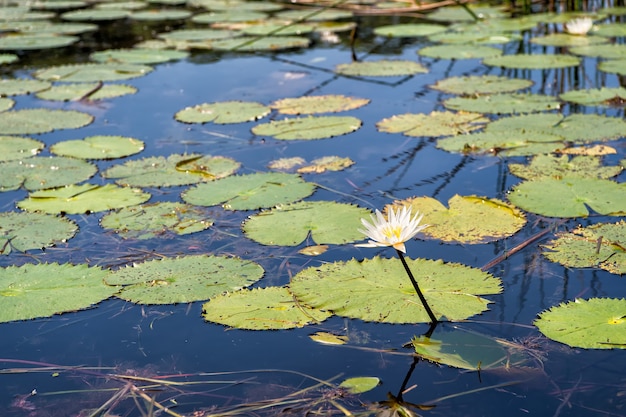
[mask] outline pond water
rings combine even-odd
[[[285,415],[369,415],[558,416],[626,416],[625,349],[586,349],[571,347],[545,337],[533,324],[540,312],[579,298],[626,298],[625,279],[599,268],[566,267],[545,258],[543,246],[558,233],[593,224],[619,222],[620,215],[563,218],[526,212],[527,223],[512,236],[487,243],[447,243],[422,236],[407,243],[407,258],[433,259],[483,268],[502,281],[503,292],[488,296],[489,310],[459,322],[438,324],[431,337],[457,332],[479,336],[459,345],[457,354],[484,349],[496,340],[510,348],[511,360],[504,365],[472,371],[418,358],[408,341],[430,330],[427,323],[393,324],[334,316],[315,324],[287,330],[248,331],[203,320],[203,301],[163,305],[137,304],[112,297],[89,309],[30,320],[0,323],[0,416]],[[51,155],[50,146],[62,141],[98,135],[133,137],[146,143],[141,153],[121,159],[92,160],[100,173],[127,160],[192,153],[225,156],[240,162],[239,175],[266,172],[271,161],[299,156],[308,161],[331,155],[350,158],[355,164],[342,170],[302,175],[319,186],[306,201],[337,201],[373,210],[409,197],[431,197],[445,204],[457,194],[507,201],[512,189],[524,180],[510,173],[509,163],[529,163],[531,156],[447,152],[437,147],[437,137],[381,132],[375,124],[394,115],[446,112],[443,101],[455,95],[431,88],[438,81],[452,77],[492,75],[533,81],[525,92],[555,97],[568,91],[626,86],[625,76],[596,69],[603,58],[582,55],[580,64],[569,68],[521,69],[485,65],[481,59],[450,59],[419,56],[417,50],[437,43],[425,36],[383,37],[372,32],[378,26],[405,23],[434,23],[406,15],[356,16],[340,20],[359,24],[354,43],[350,31],[337,32],[337,43],[313,35],[310,47],[248,53],[194,48],[187,58],[159,64],[147,75],[120,82],[134,86],[138,93],[104,100],[58,102],[41,99],[32,94],[14,96],[14,111],[31,108],[75,110],[93,115],[95,120],[85,127],[28,135],[46,144],[39,156]],[[98,224],[107,212],[66,215],[80,228],[75,237],[42,250],[13,251],[0,257],[0,267],[42,263],[83,264],[114,270],[149,260],[201,254],[238,257],[261,264],[265,274],[252,288],[286,285],[300,270],[344,261],[395,257],[392,248],[372,249],[332,243],[326,252],[314,257],[298,252],[313,243],[311,236],[297,246],[261,245],[243,235],[241,224],[260,210],[226,210],[216,204],[205,211],[215,222],[208,230],[181,236],[170,233],[143,240],[123,237]],[[316,140],[281,140],[250,132],[258,124],[286,118],[275,112],[259,120],[228,124],[178,122],[173,115],[188,106],[233,100],[270,104],[279,99],[333,94],[371,99],[368,105],[339,114],[359,118],[363,124],[352,133]],[[185,19],[152,22],[128,18],[99,23],[99,31],[82,34],[80,43],[62,48],[17,51],[20,60],[0,67],[4,79],[29,78],[40,68],[88,61],[90,52],[127,47],[177,29],[208,27]],[[346,76],[335,73],[337,65],[353,62],[353,54],[361,61],[388,59],[420,62],[428,72],[399,76]],[[493,45],[505,53],[568,53],[567,48],[531,44],[530,40],[562,29],[562,23],[539,23],[532,29],[515,32],[520,38]],[[617,106],[585,105],[561,101],[560,114],[595,114],[622,121],[624,117],[624,97]],[[143,187],[151,194],[150,203],[180,200],[186,186]],[[342,381],[355,377],[377,377],[381,384],[357,395],[338,388]],[[30,195],[22,188],[0,193],[0,206],[4,212],[19,211],[15,204]],[[601,143],[617,150],[601,159],[604,165],[618,165],[625,158],[623,135]],[[207,11],[178,2],[152,2],[143,9],[187,10],[196,15]],[[320,344],[309,337],[317,331],[348,337],[344,345]],[[626,13],[595,16],[595,24],[624,25]],[[88,181],[94,184],[114,183],[98,174]],[[624,34],[610,38],[613,44],[624,45]],[[613,330],[623,339],[624,325]],[[522,242],[528,245],[503,257]],[[612,179],[622,184],[624,173]],[[508,115],[489,114],[494,120]]]

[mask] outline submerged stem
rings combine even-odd
[[[425,309],[428,314],[432,324],[437,323],[438,321],[435,316],[427,302],[416,281],[406,261],[402,252],[396,249],[399,257],[406,271],[413,286]]]

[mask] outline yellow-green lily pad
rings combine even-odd
[[[350,116],[310,116],[302,117],[290,118],[278,121],[272,121],[268,123],[260,124],[252,128],[252,133],[258,136],[270,136],[280,140],[312,140],[330,138],[336,136],[344,135],[355,131],[359,129],[362,123],[360,119]]]
[[[45,264],[26,264],[19,267],[13,266],[1,269],[0,276],[0,322],[6,322],[52,316],[58,314],[86,309],[112,296],[120,288],[104,284],[104,278],[110,273],[97,267],[89,267],[84,264],[75,265],[65,264]]]
[[[556,341],[572,347],[577,347],[587,349],[626,349],[626,299],[608,298],[592,298],[590,299],[579,299],[561,304],[541,313],[534,323],[545,336]]]
[[[322,173],[328,171],[340,171],[345,169],[351,166],[355,163],[352,159],[348,158],[344,158],[337,156],[327,156],[313,160],[308,164],[298,168],[297,172],[302,174],[307,173]]]
[[[243,226],[243,230],[247,237],[264,245],[297,246],[309,237],[318,244],[342,244],[354,242],[363,239],[363,235],[358,229],[362,227],[360,218],[369,218],[370,210],[347,204],[328,201],[314,201],[310,202],[301,202],[278,206],[270,210],[264,211],[247,219]]]
[[[50,88],[52,84],[50,82],[38,80],[18,78],[6,78],[1,80],[0,81],[0,95],[5,96],[23,95],[36,92]]]
[[[34,249],[42,249],[46,247],[52,246],[57,243],[64,242],[72,238],[78,230],[78,226],[72,221],[66,218],[39,213],[15,212],[4,212],[0,214],[0,254],[5,255],[10,253],[14,250],[21,252]]]
[[[626,88],[622,87],[615,87],[613,88],[603,87],[598,89],[574,90],[563,93],[559,97],[563,100],[589,106],[605,106],[624,107],[626,104]]]
[[[533,180],[525,181],[514,187],[508,197],[513,204],[527,211],[549,217],[563,217],[567,218],[586,217],[590,214],[589,209],[597,213],[605,215],[620,216],[626,215],[626,184],[614,182],[606,179],[566,177],[562,179],[544,178]]]
[[[121,84],[112,84],[102,85],[98,83],[63,83],[52,87],[43,91],[36,93],[37,97],[44,100],[63,101],[88,100],[93,101],[113,98],[136,93],[137,89],[132,86]]]
[[[516,54],[512,55],[506,55],[490,57],[484,59],[483,64],[490,66],[495,66],[507,68],[526,69],[545,69],[564,68],[577,66],[581,63],[581,59],[570,55],[558,54]]]
[[[421,323],[430,322],[430,318],[419,299],[399,259],[384,259],[377,257],[359,262],[355,259],[345,262],[340,261],[307,268],[296,274],[288,285],[300,303],[341,316],[376,322],[393,323]],[[421,289],[436,317],[451,320],[463,320],[487,310],[488,301],[479,295],[499,294],[502,290],[500,280],[483,271],[460,264],[448,263],[438,260],[414,259],[406,259],[408,265],[417,279]]]
[[[87,113],[71,110],[33,108],[8,111],[0,113],[0,130],[3,134],[12,135],[47,133],[59,129],[74,129],[86,126],[94,120],[93,116]]]
[[[37,156],[24,159],[0,162],[0,191],[10,191],[22,188],[29,190],[38,190],[68,185],[89,179],[97,172],[97,167],[89,162],[61,156],[44,157],[42,156]]]
[[[38,79],[48,81],[79,82],[115,81],[120,80],[124,80],[143,76],[151,72],[153,68],[149,66],[137,64],[133,64],[85,63],[80,64],[71,64],[41,69],[34,72],[33,76]]]
[[[23,159],[35,156],[45,147],[44,143],[34,139],[26,137],[8,136],[0,136],[0,161],[22,160]]]
[[[494,47],[482,45],[473,45],[470,49],[464,44],[459,45],[455,44],[453,45],[440,45],[428,46],[420,49],[416,52],[421,56],[440,59],[458,60],[465,59],[480,59],[489,57],[502,55],[502,50]]]
[[[407,205],[411,207],[414,213],[418,212],[423,215],[423,223],[431,225],[422,231],[423,235],[438,239],[448,243],[460,243],[464,244],[485,243],[509,237],[521,229],[526,223],[525,215],[518,208],[497,199],[475,196],[463,196],[455,195],[448,200],[449,209],[432,197],[417,197],[395,202],[396,205]]]
[[[279,111],[279,113],[293,115],[323,113],[332,113],[346,111],[362,107],[370,102],[370,99],[363,99],[338,95],[322,95],[318,96],[307,96],[296,98],[287,98],[278,100],[269,105],[270,107]]]
[[[223,102],[205,103],[183,109],[175,114],[175,119],[184,123],[205,123],[212,122],[218,124],[240,123],[258,120],[270,113],[270,108],[260,103],[255,102],[235,101],[227,101]]]
[[[529,129],[517,128],[507,130],[501,130],[492,132],[486,131],[443,138],[437,141],[437,147],[450,152],[457,152],[465,154],[489,154],[507,156],[522,156],[548,153],[557,151],[565,147],[565,137],[557,135]]]
[[[275,173],[259,173],[229,177],[206,183],[200,184],[186,191],[182,195],[183,200],[190,204],[206,206],[212,206],[220,204],[227,210],[251,210],[271,207],[282,204],[291,203],[302,199],[312,194],[315,189],[315,184],[305,181],[297,175],[273,172]]]
[[[560,107],[560,101],[552,96],[539,94],[501,93],[502,94],[487,95],[468,97],[455,97],[445,100],[443,103],[446,108],[459,111],[499,114],[526,113],[547,111],[548,110],[558,110]]]
[[[463,76],[447,78],[437,81],[431,88],[453,94],[465,95],[502,93],[511,92],[527,88],[533,85],[532,80],[503,77],[505,76],[486,75],[482,76]]]
[[[130,12],[131,11],[120,8],[121,9],[99,9],[90,8],[86,9],[74,10],[62,14],[61,18],[65,20],[76,21],[110,21],[123,19],[129,16]]]
[[[56,214],[60,213],[75,214],[80,214],[110,210],[144,203],[150,198],[150,194],[139,189],[125,188],[110,184],[103,185],[83,184],[31,192],[27,198],[18,202],[17,206],[24,210]]]
[[[379,36],[394,37],[413,37],[426,36],[446,31],[446,27],[444,25],[436,24],[421,23],[417,24],[413,23],[405,23],[401,24],[385,25],[374,28],[374,33]]]
[[[263,51],[274,51],[292,49],[307,48],[310,44],[310,40],[302,36],[268,36],[264,37],[254,36],[244,36],[231,39],[220,39],[211,42],[210,47],[217,50],[246,52]]]
[[[418,137],[434,137],[465,134],[474,130],[482,128],[490,120],[480,114],[476,113],[463,113],[441,112],[434,111],[429,114],[414,114],[410,113],[393,116],[379,121],[376,125],[379,131],[391,133],[402,133],[407,136]]]
[[[614,59],[603,61],[598,64],[598,70],[609,73],[614,73],[620,75],[626,75],[626,58],[621,59]]]
[[[545,177],[549,177],[559,179],[567,177],[600,178],[607,179],[619,175],[623,169],[621,166],[603,166],[600,158],[596,156],[591,156],[583,155],[575,156],[571,159],[566,155],[559,155],[541,154],[535,156],[528,165],[511,163],[508,168],[512,174],[525,179],[532,179]]]
[[[550,260],[571,268],[600,268],[614,274],[626,275],[626,223],[622,220],[617,223],[611,224],[600,223],[585,227],[580,227],[570,232],[561,232],[557,234],[556,238],[544,245],[546,251],[542,253]]]
[[[381,60],[377,61],[355,62],[345,64],[336,65],[335,72],[339,74],[350,76],[381,77],[382,76],[407,76],[422,73],[427,73],[428,69],[417,62],[404,60]]]
[[[55,48],[68,46],[79,41],[79,37],[67,35],[33,34],[21,34],[10,34],[0,37],[0,50],[31,50]]]
[[[159,50],[139,48],[132,48],[130,49],[118,49],[98,51],[91,54],[90,59],[94,61],[105,63],[119,63],[142,64],[155,64],[178,60],[186,58],[189,54],[188,52],[172,50]]]
[[[317,324],[327,319],[333,313],[317,310],[298,302],[286,287],[266,287],[221,294],[216,296],[203,305],[203,316],[205,320],[240,329],[253,330],[276,330],[298,328],[311,324]]]
[[[262,267],[255,262],[234,257],[198,255],[191,255],[182,257],[151,260],[116,270],[104,279],[110,285],[120,285],[124,286],[117,296],[134,303],[158,305],[165,304],[186,303],[209,299],[225,292],[238,291],[253,284],[263,277],[264,271]]]
[[[569,49],[573,54],[586,56],[589,57],[595,57],[607,59],[626,59],[626,44],[602,44],[600,45],[594,45],[573,47]]]
[[[83,140],[70,140],[59,142],[51,146],[50,151],[55,154],[70,157],[84,159],[114,159],[132,155],[138,153],[144,149],[144,143],[137,139],[129,137],[117,136],[98,136],[85,137]]]

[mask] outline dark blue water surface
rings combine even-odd
[[[200,384],[144,391],[182,416],[207,415],[239,404],[280,398],[328,379],[336,384],[349,377],[377,376],[383,384],[360,397],[334,398],[354,413],[367,411],[367,404],[386,400],[388,391],[396,395],[414,364],[403,399],[412,403],[436,406],[419,414],[437,416],[626,416],[626,351],[576,350],[544,338],[532,324],[538,312],[578,297],[626,297],[626,280],[600,270],[570,270],[546,260],[536,242],[489,270],[503,281],[504,293],[491,297],[490,310],[460,326],[521,345],[535,357],[522,367],[476,373],[415,360],[403,344],[427,330],[427,325],[386,325],[334,317],[318,325],[296,330],[259,332],[235,330],[202,321],[202,302],[170,306],[137,306],[114,298],[90,310],[30,321],[0,324],[0,416],[84,416],[110,399],[125,384],[105,376],[112,373],[152,377],[180,375],[177,381],[204,381]],[[417,60],[430,70],[412,77],[354,78],[337,76],[331,71],[338,64],[352,61],[347,32],[339,45],[317,44],[306,50],[254,54],[195,51],[187,60],[157,65],[151,74],[125,82],[138,88],[138,94],[86,105],[77,103],[50,104],[29,96],[16,96],[16,109],[43,106],[84,111],[96,116],[94,123],[81,129],[33,136],[47,144],[94,135],[124,135],[145,141],[146,149],[134,158],[188,152],[230,156],[243,164],[238,173],[266,172],[269,161],[297,155],[309,160],[328,155],[349,156],[356,164],[343,172],[310,175],[305,178],[323,185],[309,200],[333,200],[353,203],[373,209],[410,196],[431,196],[444,203],[456,194],[505,199],[507,191],[521,180],[508,173],[507,163],[524,159],[452,154],[436,149],[433,140],[378,132],[374,123],[396,114],[443,111],[442,100],[450,96],[428,87],[449,76],[490,74],[532,79],[536,83],[527,91],[555,95],[572,89],[619,86],[618,76],[596,72],[597,59],[585,58],[582,67],[568,70],[515,71],[483,66],[479,60],[450,61],[418,57],[416,50],[430,43],[424,39],[387,40],[371,35],[369,28],[390,22],[388,18],[361,19],[362,31],[356,43],[356,56],[370,60],[386,58]],[[216,222],[210,230],[184,237],[129,242],[99,228],[100,214],[70,216],[81,228],[76,237],[54,248],[0,257],[0,266],[37,262],[74,262],[113,268],[152,257],[154,253],[170,256],[200,253],[234,255],[260,262],[267,274],[256,286],[282,285],[304,267],[335,261],[394,255],[393,251],[334,246],[316,259],[297,254],[298,248],[265,247],[243,238],[239,225],[251,212],[225,212],[217,206],[211,209]],[[175,112],[200,103],[230,100],[258,101],[267,105],[277,99],[308,95],[339,94],[372,99],[369,105],[343,114],[360,118],[364,125],[354,133],[329,139],[310,141],[282,141],[254,136],[249,130],[256,123],[188,125],[174,121]],[[527,226],[510,239],[490,244],[452,245],[431,241],[412,241],[407,244],[408,256],[457,262],[478,268],[542,230],[548,222],[529,214]],[[299,402],[239,415],[344,415],[324,399],[338,394],[325,386],[298,395]],[[38,67],[85,60],[88,51],[68,50],[24,54],[26,69],[19,64],[2,68],[4,77],[25,76]],[[307,337],[316,330],[350,335],[349,346],[322,346]],[[624,110],[564,105],[563,113],[586,112],[624,118]],[[179,201],[184,187],[152,189],[152,201]],[[133,25],[129,22],[115,25],[113,46],[128,46]],[[0,207],[6,212],[28,194],[24,190],[0,194]],[[132,399],[125,397],[113,411],[117,416],[141,416]],[[566,222],[561,229],[605,221],[614,222],[616,218],[596,217]],[[604,161],[614,164],[625,156],[623,140],[610,142],[619,152]],[[517,53],[518,43],[502,46],[507,53]],[[102,171],[119,161],[95,162]],[[13,368],[43,368],[25,373],[14,373]],[[106,47],[92,38],[94,49]],[[96,175],[92,182],[107,182]]]

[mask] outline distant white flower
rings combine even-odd
[[[375,210],[376,217],[371,216],[371,223],[364,219],[360,219],[366,230],[358,230],[370,239],[368,243],[355,245],[361,247],[385,247],[390,246],[406,254],[406,251],[404,243],[414,237],[414,236],[429,225],[419,225],[423,216],[418,217],[419,213],[414,216],[411,215],[411,209],[404,206],[396,211],[389,207],[388,212],[388,216],[387,220],[379,210]]]
[[[577,18],[569,21],[565,24],[565,28],[568,33],[574,35],[586,35],[591,29],[593,25],[593,19],[586,17],[582,18]]]

